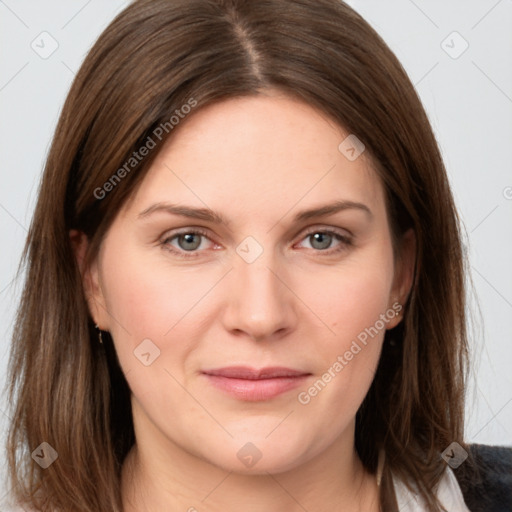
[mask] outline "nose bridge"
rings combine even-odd
[[[233,330],[243,331],[252,338],[262,338],[270,336],[278,331],[286,330],[292,326],[294,318],[293,296],[280,279],[287,280],[280,273],[277,257],[272,249],[265,248],[254,240],[244,240],[238,247],[231,275],[232,285],[230,289],[231,293],[226,321],[226,327]]]

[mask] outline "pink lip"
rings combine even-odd
[[[260,401],[270,399],[294,388],[300,385],[303,381],[310,373],[305,372],[283,367],[270,367],[259,369],[237,366],[239,367],[227,367],[218,369],[206,370],[202,372],[208,379],[212,385],[223,391],[228,393],[239,399],[247,401]]]

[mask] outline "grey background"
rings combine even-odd
[[[474,290],[470,297],[470,309],[475,312],[476,328],[471,338],[473,362],[468,392],[466,438],[471,442],[512,445],[512,63],[512,0],[445,1],[439,0],[350,0],[349,4],[359,11],[382,36],[399,58],[417,89],[429,116],[443,154],[466,233]],[[4,384],[13,318],[22,282],[13,280],[36,199],[37,186],[56,122],[71,82],[86,53],[100,33],[128,1],[74,0],[68,1],[0,0],[0,234],[2,242],[0,254],[0,383]],[[9,415],[3,394],[0,401],[0,439],[3,443]],[[44,55],[57,45],[51,56]]]

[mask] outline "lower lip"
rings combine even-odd
[[[205,374],[205,375],[213,386],[233,396],[238,399],[248,401],[261,401],[270,399],[289,391],[303,384],[308,375],[303,375],[295,377],[283,377],[253,380],[245,379],[230,378]]]

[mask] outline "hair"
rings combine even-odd
[[[103,345],[99,345],[69,235],[71,228],[84,232],[90,242],[85,261],[92,262],[104,236],[120,208],[133,196],[161,147],[173,134],[172,116],[232,98],[257,95],[270,87],[311,105],[361,140],[383,185],[395,250],[399,248],[400,235],[412,228],[417,242],[414,279],[401,324],[387,332],[374,380],[356,416],[356,448],[364,466],[375,474],[380,447],[387,453],[380,499],[385,502],[392,472],[425,499],[430,511],[442,510],[433,490],[447,467],[439,454],[455,440],[463,447],[465,384],[469,361],[465,314],[466,267],[459,222],[441,155],[422,103],[402,66],[383,40],[359,14],[339,0],[141,0],[128,5],[110,24],[91,49],[76,76],[62,110],[42,176],[37,202],[20,264],[27,272],[14,328],[9,371],[9,399],[14,414],[8,435],[9,482],[15,497],[42,511],[121,512],[120,474],[124,458],[135,441],[128,386],[118,362],[111,337],[105,332]],[[58,452],[58,459],[47,469],[40,468],[29,454],[44,441]],[[159,147],[134,163],[132,155],[150,140]]]

